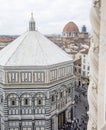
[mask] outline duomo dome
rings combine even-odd
[[[79,29],[77,25],[73,22],[68,22],[63,29],[63,32],[79,32]]]
[[[62,32],[63,37],[72,37],[76,36],[79,32],[79,29],[77,25],[73,22],[68,22],[63,29],[63,34]]]

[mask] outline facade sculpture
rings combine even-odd
[[[98,92],[98,114],[97,119],[98,117],[98,130],[106,130],[106,0],[101,0],[101,5],[100,14],[101,12],[100,16],[101,14],[100,25],[100,37],[99,52],[99,72],[98,79],[99,77]]]
[[[99,42],[100,38],[99,40],[100,32],[100,0],[94,0],[93,2],[93,6],[91,10],[91,18],[92,30],[92,34],[91,45],[89,53],[89,57],[90,71],[90,84],[88,90],[88,95],[89,111],[88,113],[89,117],[88,126],[88,130],[97,130],[97,109],[98,93],[98,69],[99,53]]]

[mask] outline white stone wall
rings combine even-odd
[[[33,130],[33,127],[35,127],[35,125],[38,130],[50,130],[51,128],[52,117],[53,117],[54,127],[53,125],[54,130],[57,130],[58,128],[58,115],[63,112],[65,111],[66,115],[65,116],[65,120],[68,120],[69,118],[69,112],[71,109],[71,105],[73,101],[73,80],[71,77],[70,80],[67,80],[62,83],[60,83],[50,87],[51,88],[45,88],[39,89],[41,88],[34,89],[30,88],[30,89],[21,88],[17,89],[13,88],[10,92],[10,89],[5,89],[5,99],[3,103],[5,112],[4,116],[5,115],[6,116],[4,124],[5,124],[5,128],[1,130],[6,130],[9,128],[12,130],[13,128],[16,130],[20,130],[22,127],[22,130]],[[52,96],[54,96],[54,98],[52,101]],[[7,124],[6,122],[7,120]]]
[[[69,108],[73,101],[73,63],[72,62],[68,62],[60,64],[50,66],[48,67],[19,67],[10,67],[2,68],[1,69],[0,74],[1,72],[1,77],[3,76],[5,82],[0,81],[1,83],[0,89],[1,88],[5,89],[5,97],[2,105],[4,112],[3,110],[4,123],[4,129],[1,130],[9,130],[7,129],[14,130],[21,130],[19,129],[26,130],[32,130],[36,127],[37,130],[49,130],[51,129],[51,125],[52,117],[54,118],[54,123],[55,121],[54,127],[53,125],[54,129],[55,130],[58,128],[58,123],[56,123],[58,120],[58,115],[64,111],[64,112]],[[66,113],[65,117],[67,121],[68,112],[66,112]],[[0,90],[1,94],[3,94],[4,93]],[[53,98],[52,96],[54,96],[54,100]]]

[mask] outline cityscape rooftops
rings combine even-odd
[[[90,49],[86,49],[79,51],[84,54],[88,54],[89,50]]]
[[[15,38],[5,36],[1,36],[3,37],[0,37],[0,43],[7,43],[12,42]]]

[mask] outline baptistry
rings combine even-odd
[[[45,37],[36,29],[36,25],[32,13],[29,23],[29,31],[23,34],[3,49],[0,52],[0,126],[1,130],[57,130],[62,127],[65,122],[73,118],[72,115],[73,111],[72,106],[73,108],[73,90],[74,86],[73,65],[73,61],[68,54],[67,54],[57,46]]]

